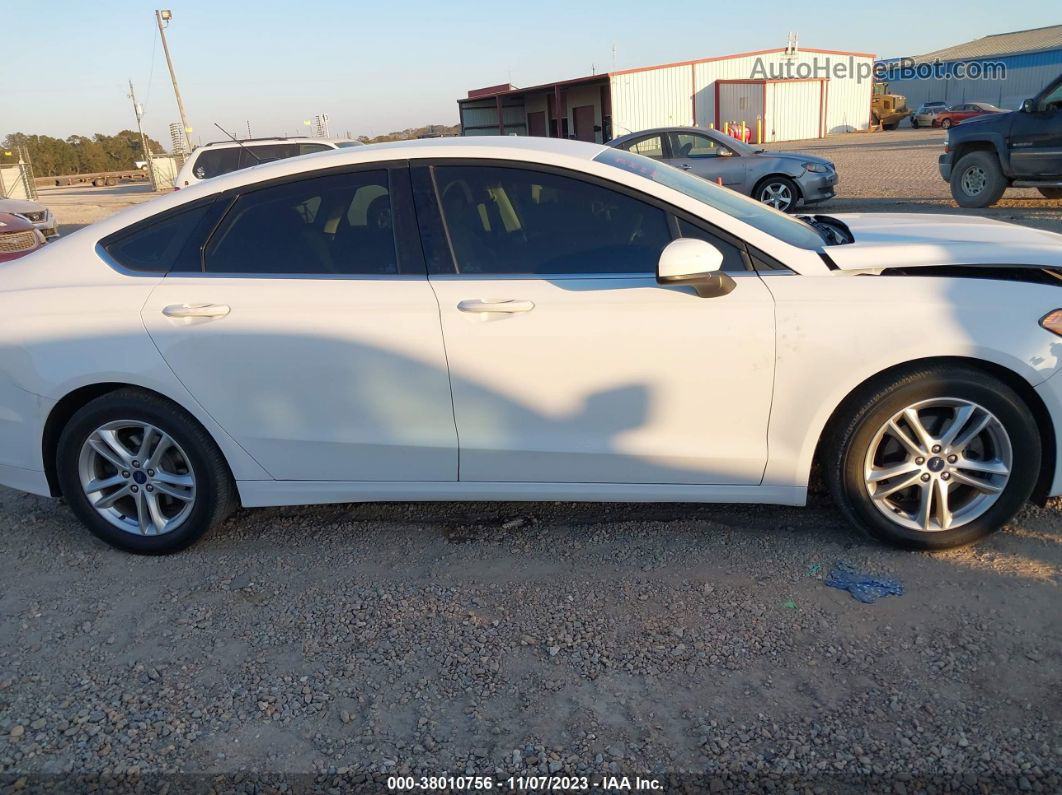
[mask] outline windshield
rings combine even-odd
[[[736,192],[647,157],[615,149],[609,149],[595,157],[595,161],[610,165],[647,178],[659,184],[671,188],[791,245],[810,250],[820,249],[824,239],[810,226],[804,222]]]

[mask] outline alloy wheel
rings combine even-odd
[[[78,472],[83,492],[88,502],[98,514],[115,527],[134,535],[155,536],[172,532],[184,522],[194,507],[196,494],[195,476],[188,455],[173,438],[153,425],[135,420],[119,420],[104,424],[91,433],[82,445],[78,462]]]
[[[1002,423],[987,409],[971,401],[955,398],[941,398],[918,402],[896,413],[878,429],[869,446],[864,463],[864,483],[873,504],[886,517],[905,528],[925,532],[939,532],[958,528],[980,517],[996,503],[1010,479],[1013,454],[1010,438]]]
[[[769,183],[761,189],[760,201],[776,209],[784,211],[792,204],[793,196],[789,187],[783,183]]]

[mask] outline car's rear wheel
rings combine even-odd
[[[983,208],[993,205],[1001,198],[1007,187],[1007,182],[993,153],[982,151],[974,151],[960,158],[951,175],[950,186],[953,197],[959,206],[966,208]]]
[[[1045,198],[1052,199],[1062,199],[1062,188],[1056,187],[1041,187],[1037,189]]]
[[[919,124],[918,120],[912,117],[911,124],[912,128],[918,129]]]
[[[942,366],[910,371],[890,383],[874,385],[854,396],[838,417],[828,441],[827,477],[834,500],[848,519],[871,536],[897,546],[916,549],[941,549],[970,543],[998,529],[1020,509],[1032,492],[1040,469],[1041,443],[1035,420],[1025,403],[1008,385],[986,373],[960,366]]]
[[[953,125],[953,121],[949,118],[945,118],[947,119],[942,120],[940,126],[944,129],[950,129]]]
[[[180,408],[154,395],[137,390],[123,389],[95,399],[76,412],[61,432],[57,453],[57,473],[61,489],[75,515],[97,536],[113,546],[136,553],[165,554],[182,550],[222,521],[236,505],[234,483],[220,450],[200,424]]]
[[[787,177],[775,175],[766,178],[757,185],[754,194],[755,198],[762,202],[783,212],[790,212],[795,208],[800,195],[799,190],[794,182]]]

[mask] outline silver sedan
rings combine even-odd
[[[831,161],[811,155],[795,152],[771,151],[745,144],[732,137],[711,129],[684,127],[672,127],[646,130],[625,135],[608,142],[608,146],[648,156],[755,198],[777,209],[788,212],[799,206],[823,201],[833,197],[838,179],[836,168]]]

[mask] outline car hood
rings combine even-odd
[[[825,158],[798,152],[765,150],[756,154],[761,157],[781,158],[781,159],[797,161],[799,163],[807,163],[809,162],[833,166],[833,162]]]
[[[847,271],[871,271],[885,268],[951,265],[994,265],[1062,268],[1062,235],[1056,233],[979,217],[945,214],[882,213],[878,214],[839,214],[831,216],[847,225],[855,239],[852,243],[825,247],[825,251],[840,270]]]
[[[9,213],[16,213],[39,212],[46,210],[45,206],[36,202],[26,200],[16,199],[0,198],[0,212]]]

